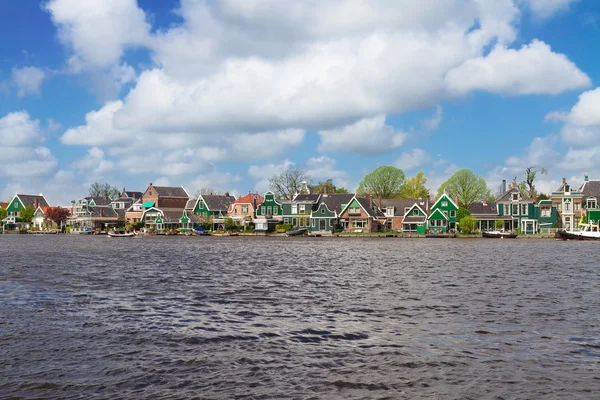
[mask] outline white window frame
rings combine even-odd
[[[451,218],[455,218],[456,216],[456,211],[454,210],[450,210],[450,216]]]
[[[298,213],[298,205],[296,204],[292,204],[291,209],[291,214],[295,215],[296,214]]]

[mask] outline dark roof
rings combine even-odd
[[[89,203],[92,199],[96,205],[97,206],[105,206],[109,205],[112,201],[110,198],[99,196],[96,196],[92,197],[87,197],[85,198]]]
[[[518,187],[513,187],[503,194],[501,197],[497,199],[497,203],[511,201],[511,197],[513,193],[520,193],[521,197],[521,201],[532,201],[532,200],[527,192],[521,192]]]
[[[480,215],[498,215],[498,209],[496,203],[485,203],[480,202],[478,203],[474,203],[469,206],[469,210],[473,216]]]
[[[204,199],[205,203],[210,211],[222,211],[226,212],[228,209],[230,204],[236,200],[233,196],[217,195],[202,195],[203,200]]]
[[[394,207],[394,216],[404,216],[406,208],[412,207],[415,203],[419,205],[422,210],[426,211],[428,207],[428,199],[422,198],[405,198],[401,199],[381,199],[381,208],[382,212],[385,212],[385,209],[389,207]]]
[[[596,180],[591,180],[584,182],[584,183],[580,189],[581,193],[582,191],[584,201],[586,201],[588,197],[595,197],[596,199],[600,199],[600,181]]]
[[[118,217],[119,218],[121,219],[125,218],[126,209],[115,209],[114,211],[117,213]]]
[[[425,222],[425,221],[427,217],[423,216],[408,216],[403,219],[403,223],[412,223]]]
[[[114,218],[118,218],[119,214],[111,207],[107,205],[102,205],[100,206],[95,206],[89,207],[89,213],[90,211],[92,217]]]
[[[142,197],[143,195],[143,193],[142,192],[134,191],[126,191],[124,190],[121,195],[121,197],[126,198],[133,198],[138,199]]]
[[[342,210],[342,206],[346,205],[351,201],[354,196],[354,194],[347,193],[349,194],[323,194],[321,198],[321,203],[325,203],[329,210],[337,213],[338,215]]]
[[[182,218],[184,209],[172,208],[164,208],[166,209],[161,209],[161,210],[163,214],[163,221],[166,223],[178,223],[181,218]],[[190,216],[190,214],[187,215]]]
[[[370,201],[372,201],[368,198],[359,198],[357,197],[356,199],[367,212],[369,216],[377,218],[381,217],[385,217],[385,214],[377,207],[377,203],[375,199],[373,199],[373,208],[370,207]]]
[[[188,210],[193,210],[195,207],[196,201],[197,203],[197,198],[192,198],[194,199],[189,199],[186,204],[185,209]]]
[[[293,199],[293,201],[298,202],[310,202],[314,203],[319,201],[321,194],[297,194]]]
[[[36,199],[38,202],[38,206],[43,207],[48,207],[49,205],[43,195],[33,195],[21,194],[17,194],[18,197],[23,205],[24,206],[26,207],[30,206],[34,208],[35,203]]]
[[[185,190],[181,187],[168,187],[154,186],[154,188],[159,196],[162,197],[187,198],[188,200],[189,196]]]

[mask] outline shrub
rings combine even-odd
[[[461,219],[459,223],[460,229],[462,233],[469,234],[473,232],[477,227],[477,224],[478,220],[470,215],[467,215]]]
[[[291,224],[279,224],[275,226],[276,230],[276,231],[281,232],[286,232],[293,228]]]

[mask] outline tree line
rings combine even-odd
[[[426,186],[427,180],[422,170],[414,176],[407,178],[401,169],[391,166],[380,166],[365,176],[360,183],[356,192],[358,196],[372,196],[378,198],[424,198],[429,197],[430,191]],[[500,188],[495,194],[489,189],[484,178],[477,175],[470,169],[460,169],[438,187],[436,198],[439,198],[444,192],[453,199],[457,199],[459,207],[467,209],[474,203],[484,201],[492,202],[502,194]],[[347,188],[337,187],[331,179],[313,185],[311,178],[306,171],[298,168],[291,168],[274,175],[269,180],[270,189],[278,198],[290,198],[297,193],[301,193],[305,183],[305,189],[312,193],[321,193],[325,194],[338,193],[348,193]],[[525,168],[523,180],[517,184],[517,176],[513,181],[535,201],[549,197],[536,191],[534,183],[537,176],[547,173],[547,169],[539,166],[534,165]]]

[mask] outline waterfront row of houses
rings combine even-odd
[[[128,224],[136,224],[149,231],[179,230],[185,232],[200,226],[213,230],[224,230],[228,219],[243,229],[252,229],[259,234],[273,231],[277,225],[305,227],[313,233],[395,231],[420,234],[435,231],[442,233],[456,231],[457,224],[458,201],[445,194],[437,199],[426,198],[408,199],[386,199],[344,194],[309,193],[306,184],[301,192],[289,199],[278,199],[272,191],[264,194],[252,193],[236,198],[226,193],[221,195],[207,194],[191,197],[183,187],[154,186],[151,182],[144,192],[123,191],[118,198],[89,197],[72,202],[66,225],[74,229],[87,229],[104,230]],[[507,186],[504,180],[502,194],[494,203],[482,202],[472,204],[468,209],[477,221],[476,229],[483,231],[493,230],[500,224],[504,230],[531,234],[548,231],[554,228],[573,229],[581,222],[597,223],[600,219],[600,181],[588,179],[586,174],[583,185],[575,190],[563,179],[561,186],[548,199],[536,202],[515,184]],[[35,227],[44,227],[52,223],[44,216],[49,204],[43,195],[28,195],[18,194],[6,205],[7,217],[2,221],[4,229],[13,229],[20,225],[19,214],[22,208],[30,206],[36,210],[31,224]]]

